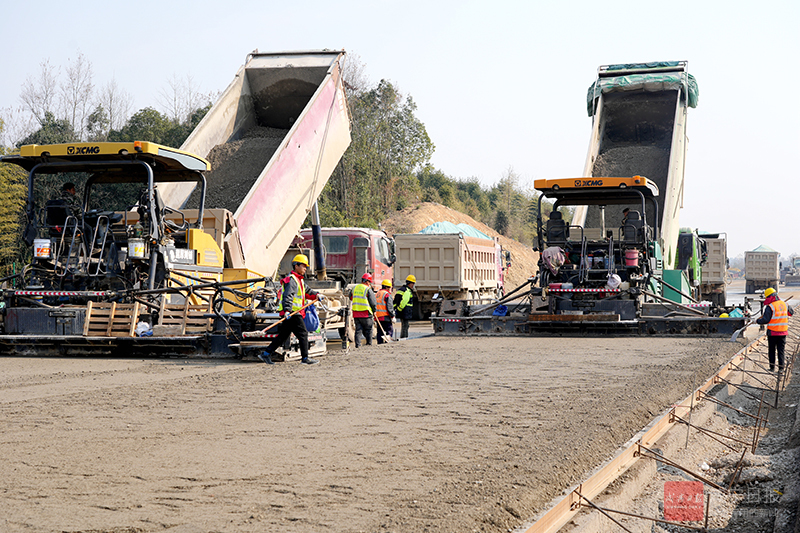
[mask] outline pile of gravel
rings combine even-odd
[[[211,171],[205,174],[207,182],[206,208],[223,208],[235,212],[287,134],[289,130],[257,126],[247,131],[241,139],[218,145],[212,149],[207,158],[211,166]],[[195,190],[187,205],[195,207],[199,204],[199,191]]]

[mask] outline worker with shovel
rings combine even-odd
[[[776,351],[778,362],[778,372],[782,374],[785,364],[785,342],[788,334],[789,318],[793,313],[792,308],[788,306],[786,302],[782,301],[774,288],[770,287],[764,291],[764,310],[761,317],[755,321],[761,325],[766,325],[767,329],[769,367],[770,372],[774,372],[775,367]]]
[[[308,258],[303,254],[297,254],[292,261],[292,271],[289,276],[281,280],[281,289],[279,293],[279,311],[282,321],[278,326],[278,332],[277,336],[259,357],[264,363],[274,364],[270,355],[287,340],[293,332],[298,340],[303,364],[316,364],[318,361],[309,357],[308,331],[304,322],[305,310],[308,305],[307,300],[323,299],[324,297],[312,289],[305,286],[304,276],[309,264]]]
[[[381,285],[381,289],[376,293],[377,307],[375,315],[378,326],[377,335],[377,343],[380,344],[391,342],[393,334],[393,322],[395,319],[395,312],[393,304],[391,291],[392,287],[392,281],[388,279],[384,279]]]

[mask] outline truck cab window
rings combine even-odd
[[[349,238],[348,236],[323,236],[323,244],[327,254],[345,254],[348,252]]]
[[[389,249],[388,244],[386,240],[382,238],[376,238],[375,241],[376,258],[383,264],[388,265],[391,263],[391,258]]]

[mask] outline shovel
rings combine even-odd
[[[284,316],[281,320],[270,325],[261,330],[254,331],[250,332],[243,332],[242,336],[246,338],[249,337],[263,337],[267,331],[278,325],[293,316],[299,313],[306,308],[315,303],[314,299],[296,311]]]
[[[752,320],[748,320],[743,327],[735,331],[730,339],[730,342],[735,342],[738,336],[747,328],[753,323]]]
[[[736,339],[741,332],[742,332],[753,323],[752,319],[746,322],[744,327],[736,331],[735,331],[730,340],[730,342],[735,342]],[[795,295],[791,295],[785,300],[783,301],[787,302],[791,300],[794,296]],[[760,314],[760,312],[756,314]]]
[[[375,321],[382,333],[383,337],[383,338],[388,339],[386,343],[396,342],[396,339],[393,338],[387,335],[381,324],[380,320],[375,319]]]

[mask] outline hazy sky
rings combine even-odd
[[[37,76],[44,59],[62,70],[81,52],[92,64],[96,87],[112,80],[135,97],[133,110],[155,105],[170,78],[191,76],[203,92],[224,90],[250,51],[342,49],[359,57],[371,82],[388,79],[416,101],[419,115],[436,147],[432,164],[454,178],[478,177],[486,186],[496,183],[511,167],[521,178],[521,185],[532,184],[534,179],[578,176],[583,170],[592,123],[586,112],[586,92],[601,64],[687,59],[700,88],[699,106],[689,110],[686,188],[680,225],[727,233],[731,257],[764,244],[786,255],[800,251],[800,240],[794,225],[798,189],[792,161],[800,147],[800,29],[800,4],[797,0],[753,2],[733,1],[668,2],[406,1],[205,2],[149,1],[122,3],[86,1],[75,4],[42,0],[33,7],[23,2],[8,2],[0,9],[2,62],[0,108],[19,107],[20,90],[27,77]]]

